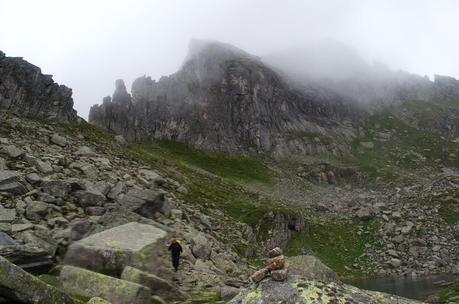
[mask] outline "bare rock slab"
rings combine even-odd
[[[167,232],[154,226],[132,222],[97,233],[73,243],[69,248],[64,259],[64,263],[119,277],[126,266],[131,266],[145,271],[150,273],[159,274],[167,273],[169,263],[165,260],[169,258],[166,249],[166,242]]]
[[[114,304],[124,304],[128,303],[133,304],[146,304],[150,302],[151,294],[150,289],[138,284],[115,278],[81,268],[66,265],[61,269],[60,278],[64,289],[70,293],[88,297],[99,297],[108,301]]]
[[[338,281],[338,275],[331,269],[317,258],[311,255],[299,255],[299,256],[288,257],[289,268],[289,272],[293,275],[297,275],[307,279],[317,280],[327,282],[334,282]]]
[[[132,267],[127,266],[124,270],[121,276],[121,279],[137,283],[147,287],[151,289],[153,295],[157,295],[166,300],[172,300],[181,301],[189,299],[188,294],[183,291],[175,284],[170,281],[161,278],[155,275],[147,273]]]

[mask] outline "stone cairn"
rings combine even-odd
[[[257,283],[269,276],[276,281],[283,281],[287,279],[288,273],[288,261],[287,263],[283,254],[282,255],[282,251],[278,246],[267,253],[269,258],[266,262],[266,267],[255,272],[250,278],[252,282]]]

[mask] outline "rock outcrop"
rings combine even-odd
[[[0,256],[0,294],[10,299],[24,303],[51,304],[82,304],[83,302],[78,301],[60,290],[42,281]]]
[[[64,266],[61,271],[60,278],[65,289],[70,292],[77,295],[89,297],[100,297],[111,302],[113,304],[122,304],[126,303],[139,304],[150,304],[151,292],[148,288],[138,284],[115,278],[81,268],[70,266]]]
[[[250,289],[246,289],[229,302],[231,304],[259,304],[282,303],[309,304],[324,303],[324,304],[341,303],[358,304],[362,303],[373,304],[390,304],[394,303],[403,304],[416,304],[420,302],[378,292],[362,290],[352,286],[333,282],[325,283],[318,281],[308,280],[302,279],[296,276],[289,276],[288,280],[280,282],[270,279],[266,279]]]
[[[101,105],[96,105],[91,108],[89,121],[98,126],[122,134],[127,140],[139,140],[151,138],[169,139],[188,143],[205,149],[234,152],[249,151],[266,151],[281,154],[293,148],[288,146],[286,138],[289,133],[318,133],[347,135],[343,131],[343,120],[357,114],[358,110],[353,108],[337,95],[329,92],[312,89],[306,93],[292,89],[279,75],[262,63],[260,59],[232,46],[216,42],[194,40],[190,44],[189,53],[181,69],[176,73],[167,77],[163,77],[157,82],[148,77],[142,77],[135,80],[132,86],[132,98],[127,92],[123,82],[118,80],[113,98],[106,97]],[[298,151],[307,150],[311,143],[306,140],[294,145]],[[331,147],[327,150],[337,153],[341,152],[338,147]]]
[[[289,268],[290,274],[299,276],[305,279],[322,281],[325,282],[337,282],[338,278],[337,274],[331,269],[317,258],[313,256],[309,255],[302,255],[296,256],[288,257]]]
[[[182,301],[186,300],[190,297],[184,292],[175,284],[170,281],[161,278],[151,273],[147,273],[132,267],[128,266],[125,267],[121,276],[121,279],[139,284],[150,288],[152,293],[159,296],[163,299],[168,300]]]
[[[59,85],[53,81],[52,76],[42,74],[40,69],[19,57],[6,57],[4,53],[0,51],[0,110],[15,114],[21,116],[45,119],[63,123],[73,122],[77,120],[77,112],[73,109],[72,90],[64,85]]]

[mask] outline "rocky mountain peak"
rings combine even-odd
[[[212,41],[194,40],[190,42],[189,53],[181,69],[173,74],[155,81],[149,77],[143,76],[134,81],[132,88],[132,107],[127,111],[114,100],[119,90],[115,91],[112,103],[92,107],[90,114],[90,122],[103,128],[123,134],[129,140],[139,140],[152,137],[182,141],[211,150],[241,152],[253,149],[260,151],[272,151],[276,147],[285,146],[285,138],[282,134],[294,131],[323,132],[334,131],[340,120],[350,112],[340,97],[328,92],[311,90],[304,94],[292,89],[274,70],[263,64],[259,58],[228,44]]]
[[[218,59],[220,60],[226,58],[226,59],[231,58],[235,59],[240,58],[245,58],[255,60],[259,58],[248,53],[241,49],[229,44],[217,41],[211,40],[203,40],[193,39],[189,42],[188,49],[188,53],[185,61],[186,61],[200,57],[207,60],[212,59]]]
[[[115,83],[115,91],[113,95],[112,101],[119,104],[124,105],[128,105],[131,101],[131,96],[127,91],[124,81],[122,79],[118,79]]]
[[[51,75],[46,75],[42,74],[40,69],[24,60],[20,57],[7,57],[4,53],[0,51],[0,110],[9,112],[17,115],[51,120],[64,123],[76,121],[78,117],[73,107],[72,90],[64,85],[60,85],[54,82]]]

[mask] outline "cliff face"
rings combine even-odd
[[[287,134],[305,133],[332,134],[343,131],[342,122],[358,112],[337,95],[324,90],[312,90],[302,92],[292,89],[279,75],[262,63],[260,59],[229,45],[215,42],[191,41],[189,53],[181,69],[173,75],[163,77],[157,82],[148,77],[140,77],[132,84],[132,97],[128,94],[122,81],[118,79],[114,98],[106,97],[101,105],[96,105],[91,108],[89,121],[96,125],[119,133],[131,140],[140,140],[152,137],[177,140],[211,150],[236,152],[249,150],[282,152],[287,145]],[[294,145],[296,149],[318,149],[317,145],[306,142]]]
[[[65,86],[54,83],[51,75],[44,75],[39,68],[18,57],[6,57],[4,53],[0,51],[0,110],[9,112],[20,116],[40,118],[65,123],[77,120],[77,112],[73,109],[72,90]]]
[[[179,71],[158,81],[144,76],[134,81],[130,95],[121,79],[116,82],[116,89],[112,98],[106,97],[101,105],[91,107],[89,121],[98,126],[123,135],[129,140],[139,141],[150,138],[167,139],[184,142],[207,150],[233,152],[265,152],[282,157],[298,154],[329,154],[340,155],[349,152],[349,143],[358,131],[353,123],[369,111],[406,101],[459,100],[459,81],[446,76],[436,76],[435,81],[419,76],[400,71],[394,72],[382,67],[363,66],[356,71],[349,72],[339,79],[313,79],[304,75],[291,74],[266,64],[260,59],[232,46],[218,42],[191,41],[187,58]],[[442,119],[428,124],[436,130],[456,130],[456,115],[446,121],[453,121],[445,126]],[[298,70],[304,71],[306,67]]]

